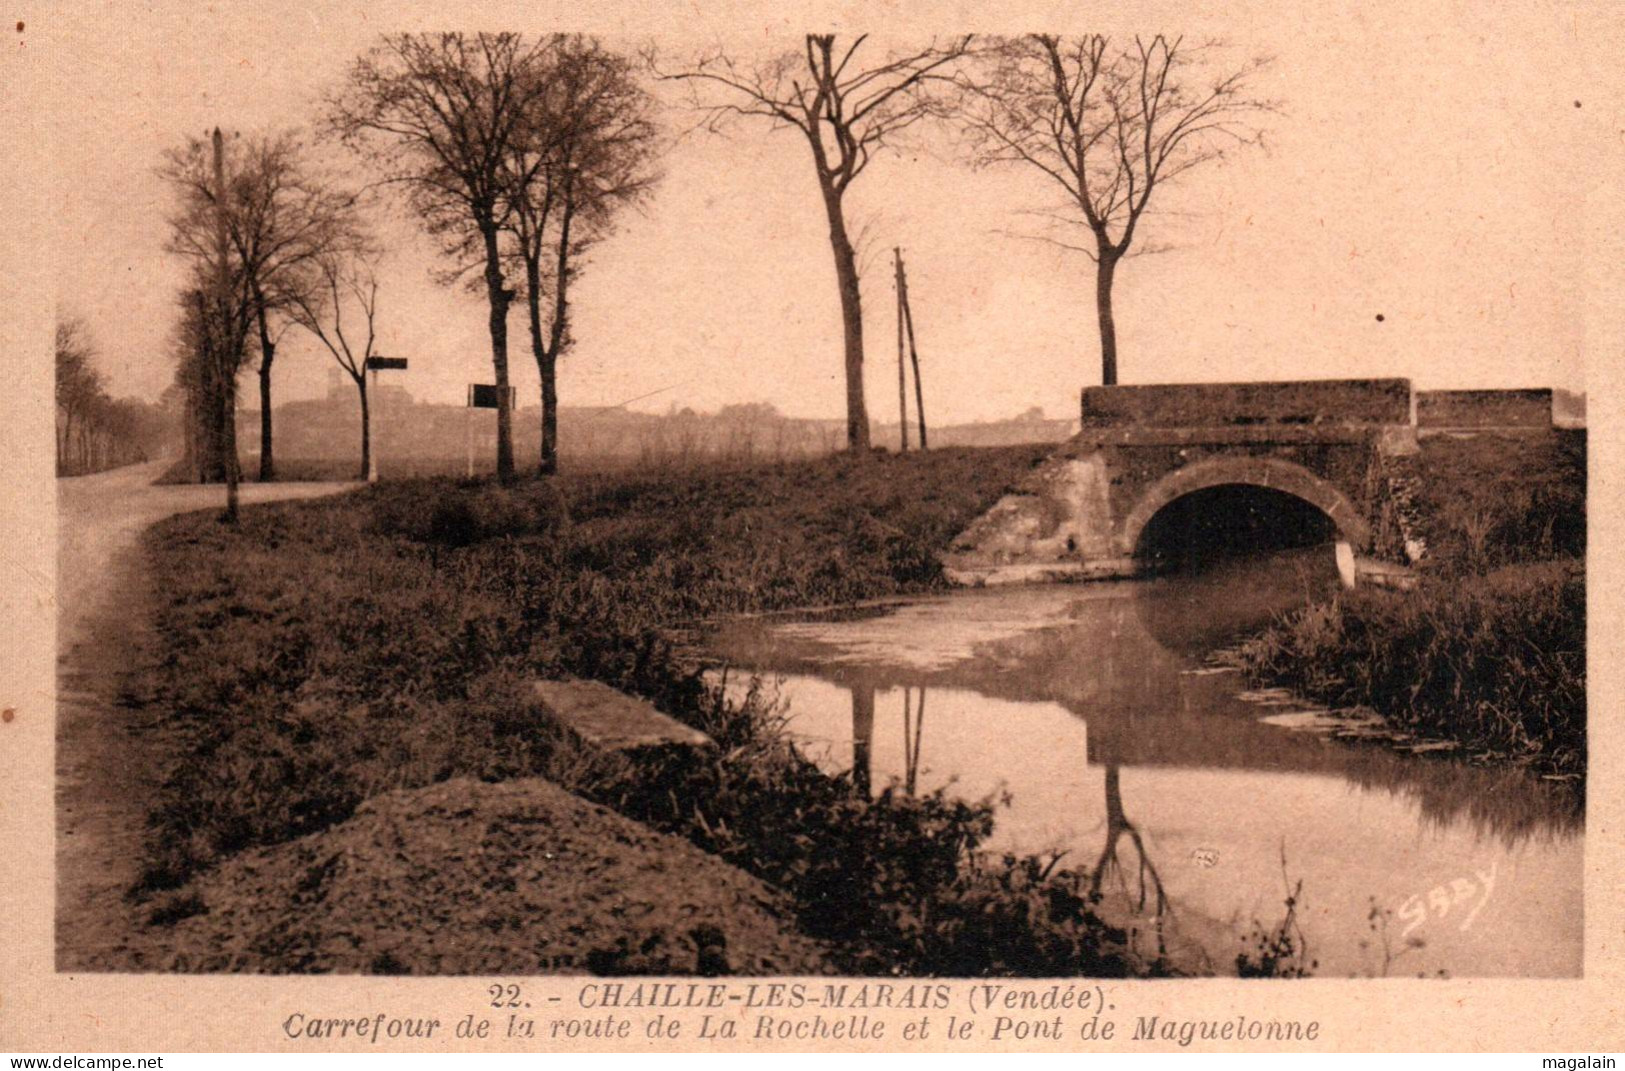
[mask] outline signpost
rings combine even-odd
[[[469,384],[465,424],[465,434],[467,465],[466,472],[469,479],[474,478],[473,411],[478,408],[489,409],[499,409],[500,402],[499,388],[493,384]],[[506,388],[508,407],[511,411],[515,407],[516,389],[510,386]]]
[[[380,401],[377,391],[377,372],[381,370],[406,370],[408,366],[408,359],[382,356],[369,356],[366,360],[365,369],[372,376],[371,389],[373,404],[368,407],[368,418],[370,423],[372,413]],[[378,465],[379,441],[370,427],[367,434],[369,443],[367,481],[370,483],[378,481]]]

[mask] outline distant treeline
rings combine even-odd
[[[131,399],[113,399],[107,392],[102,373],[96,368],[97,351],[82,323],[70,317],[58,321],[55,338],[56,470],[58,476],[82,475],[147,460],[159,454],[175,423],[163,407]]]
[[[615,407],[561,407],[558,416],[561,456],[581,462],[678,465],[694,462],[784,460],[832,454],[845,446],[845,421],[797,418],[782,414],[769,403],[727,405],[713,414],[678,408],[661,415]],[[494,450],[495,415],[490,411],[412,402],[383,391],[376,401],[374,434],[383,466],[404,461],[462,461],[472,435],[478,468],[487,469]],[[285,403],[276,409],[280,456],[292,460],[346,460],[352,455],[360,417],[354,405],[335,395],[326,399]],[[1048,420],[1036,409],[1011,419],[933,429],[933,444],[987,446],[1059,441],[1077,431],[1073,420]],[[539,411],[528,406],[515,412],[515,449],[520,456],[533,456],[539,441]],[[873,443],[895,450],[899,439],[896,425],[873,425]],[[239,412],[239,439],[250,442],[260,414],[251,410]]]

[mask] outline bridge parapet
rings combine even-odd
[[[1242,426],[1314,426],[1373,427],[1414,425],[1412,389],[1409,379],[1384,379],[1141,385],[1084,388],[1080,404],[1083,428],[1195,428],[1212,429]]]
[[[1544,431],[1553,427],[1553,398],[1551,389],[1512,389],[1437,390],[1417,392],[1418,425],[1426,432],[1488,430],[1509,431]]]

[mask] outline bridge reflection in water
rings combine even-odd
[[[1579,973],[1581,945],[1581,809],[1577,794],[1520,773],[1337,743],[1260,720],[1282,710],[1241,699],[1234,674],[1207,672],[1200,655],[1317,585],[1334,584],[1326,547],[1258,562],[1235,562],[1195,577],[964,593],[861,614],[730,626],[714,637],[714,651],[734,666],[776,679],[802,750],[834,773],[852,772],[865,791],[948,792],[972,800],[1009,793],[989,849],[1042,853],[1056,849],[1124,911],[1175,918],[1182,939],[1200,944],[1218,965],[1233,958],[1239,933],[1282,916],[1284,851],[1289,876],[1304,885],[1302,920],[1323,975],[1449,971],[1457,975],[1567,976]],[[1393,913],[1390,938],[1403,955],[1391,964],[1368,920],[1373,903]]]

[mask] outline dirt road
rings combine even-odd
[[[140,562],[139,536],[150,524],[176,513],[221,507],[225,492],[218,486],[155,486],[152,482],[169,464],[160,461],[89,476],[59,479],[57,781],[57,964],[60,971],[105,971],[137,968],[128,941],[135,915],[124,895],[137,875],[142,828],[152,782],[161,774],[161,757],[152,753],[140,711],[119,703],[122,678],[147,649],[152,597]],[[243,484],[243,504],[330,494],[356,485],[344,483]]]

